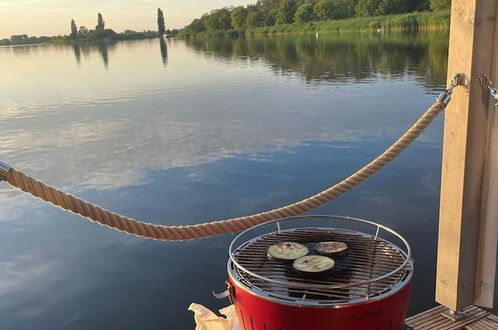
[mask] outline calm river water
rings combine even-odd
[[[74,194],[121,213],[160,224],[186,224],[253,213],[287,204],[325,188],[356,170],[386,148],[420,116],[443,87],[446,74],[447,32],[412,34],[335,34],[319,36],[290,36],[228,40],[143,40],[104,45],[55,45],[0,48],[0,158],[27,173]],[[194,329],[193,316],[186,308],[194,301],[214,309],[223,307],[226,301],[215,301],[210,292],[224,290],[228,245],[233,235],[186,242],[156,242],[129,236],[94,224],[30,198],[0,183],[0,329]],[[415,288],[409,313],[415,313],[433,305],[442,130],[442,118],[438,118],[416,143],[385,170],[351,192],[316,211],[325,214],[343,214],[376,220],[399,231],[411,242],[416,262]]]

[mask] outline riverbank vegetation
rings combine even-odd
[[[327,31],[344,30],[353,31],[375,29],[394,29],[415,30],[423,28],[449,26],[449,14],[450,0],[306,0],[259,0],[256,4],[244,6],[230,7],[214,10],[194,20],[180,32],[180,35],[214,35],[218,34],[241,35],[247,32],[256,33]]]
[[[281,33],[304,32],[350,31],[381,30],[386,31],[405,30],[420,30],[448,26],[450,16],[449,11],[439,11],[437,12],[431,12],[413,13],[394,15],[370,17],[365,17],[304,23],[297,23],[281,25],[277,25],[266,27],[261,27],[247,30],[251,33]]]

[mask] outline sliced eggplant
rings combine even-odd
[[[346,255],[348,251],[348,246],[347,244],[343,242],[332,241],[328,241],[326,242],[322,242],[318,243],[315,245],[315,249],[319,254],[324,255],[330,257],[340,257]]]
[[[328,257],[320,255],[309,255],[296,259],[293,263],[293,267],[299,274],[313,276],[322,275],[327,274],[332,271],[335,265],[335,261]]]
[[[307,247],[299,243],[293,242],[284,242],[276,244],[270,246],[267,251],[267,255],[270,260],[291,261],[307,255],[309,251]]]

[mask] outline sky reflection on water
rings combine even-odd
[[[0,85],[7,86],[0,104],[0,124],[2,128],[2,159],[33,176],[126,215],[162,224],[184,224],[257,212],[297,200],[331,185],[364,164],[395,140],[428,107],[444,82],[447,35],[435,33],[414,35],[330,36],[317,40],[306,36],[217,41],[146,40],[107,45],[0,47]],[[225,277],[226,250],[232,235],[189,242],[149,242],[103,228],[24,196],[0,184],[0,315],[9,329],[79,329],[192,329],[192,316],[185,310],[190,302],[197,301],[213,307],[222,307],[209,292],[222,290]],[[442,126],[441,117],[402,157],[361,187],[317,211],[377,219],[401,232],[412,242],[417,265],[412,313],[432,305]]]

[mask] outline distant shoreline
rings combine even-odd
[[[30,37],[26,35],[19,35],[13,36],[9,39],[0,39],[0,47],[5,46],[16,46],[33,45],[56,44],[75,44],[98,43],[111,43],[119,41],[134,40],[141,40],[158,38],[160,37],[156,31],[146,31],[142,32],[129,31],[125,32],[119,33],[114,33],[112,37],[104,38],[73,39],[71,39],[67,36],[39,37]]]
[[[35,43],[13,44],[4,45],[0,45],[0,49],[2,47],[12,47],[33,46],[56,45],[74,45],[97,44],[103,43],[107,44],[110,44],[122,41],[146,40],[149,39],[157,39],[160,37],[158,36],[154,37],[141,38],[131,39],[127,39],[107,41],[103,40],[83,40],[79,41],[57,42],[51,42]]]

